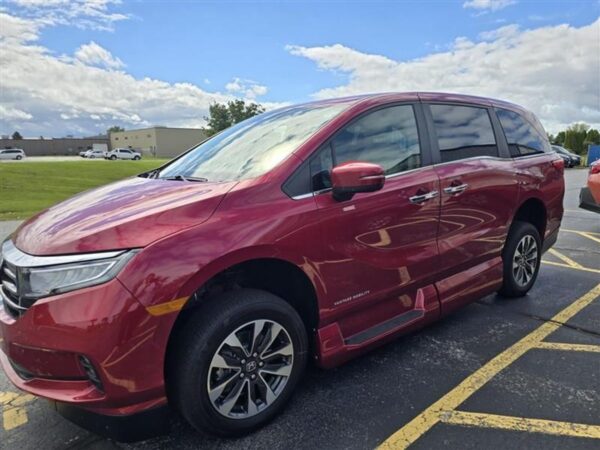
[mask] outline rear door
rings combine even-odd
[[[437,283],[443,312],[448,312],[457,307],[500,285],[502,278],[501,253],[518,197],[518,187],[512,163],[505,144],[498,134],[500,130],[491,123],[497,120],[488,106],[453,103],[427,103],[425,109],[429,124],[435,163],[435,170],[440,180],[441,210],[438,239],[440,256],[439,263],[443,270],[441,281]]]
[[[320,268],[327,287],[325,316],[335,316],[348,345],[359,345],[382,335],[438,313],[438,300],[432,284],[438,266],[437,232],[440,201],[438,176],[431,165],[426,136],[417,126],[417,116],[423,115],[419,104],[399,104],[364,113],[337,132],[312,158],[310,166],[315,188],[321,192],[314,197],[320,210],[324,248],[324,261]],[[381,191],[358,194],[348,201],[340,202],[334,200],[329,190],[328,174],[332,167],[350,160],[372,162],[381,165],[386,173],[386,183]]]

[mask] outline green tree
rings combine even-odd
[[[560,146],[564,146],[565,139],[566,135],[566,132],[564,131],[560,131],[555,137],[553,143]]]
[[[17,131],[15,131],[12,135],[12,139],[15,140],[22,140],[23,138],[21,134]]]
[[[589,125],[582,123],[575,123],[567,128],[566,132],[565,137],[564,147],[569,149],[578,154],[582,155],[585,149],[584,142],[586,139],[588,129],[590,128]]]
[[[107,129],[107,133],[109,136],[111,132],[121,132],[126,130],[122,127],[115,125]]]
[[[600,132],[596,129],[589,129],[586,136],[584,143],[584,146],[586,149],[589,144],[600,144]]]
[[[204,130],[209,137],[233,125],[256,115],[263,113],[265,110],[262,105],[255,103],[247,103],[243,100],[238,99],[224,103],[214,103],[209,106],[209,116],[205,118],[207,124]]]

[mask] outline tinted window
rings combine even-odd
[[[518,156],[534,154],[549,151],[549,146],[546,140],[535,127],[519,114],[515,112],[503,109],[497,108],[495,110],[500,121],[506,137],[511,156]]]
[[[354,121],[338,132],[331,141],[336,165],[349,161],[366,161],[381,165],[384,169],[386,174],[391,174],[420,167],[420,150],[415,116],[412,105],[401,105],[381,109],[365,115]]]
[[[448,105],[430,105],[436,131],[442,162],[446,162],[481,156],[499,156],[493,129],[489,115],[486,109],[477,107]]]

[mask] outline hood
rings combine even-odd
[[[224,196],[236,183],[206,183],[142,178],[138,177],[117,182],[79,194],[40,213],[22,224],[13,235],[14,244],[22,251],[34,255],[51,255],[102,251],[144,247],[152,242],[176,232],[202,223],[210,217]]]

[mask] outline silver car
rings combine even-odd
[[[106,154],[106,152],[101,150],[88,150],[84,155],[85,158],[93,159],[100,158],[105,158]]]
[[[0,149],[0,160],[20,160],[26,157],[26,156],[25,152],[21,149]]]

